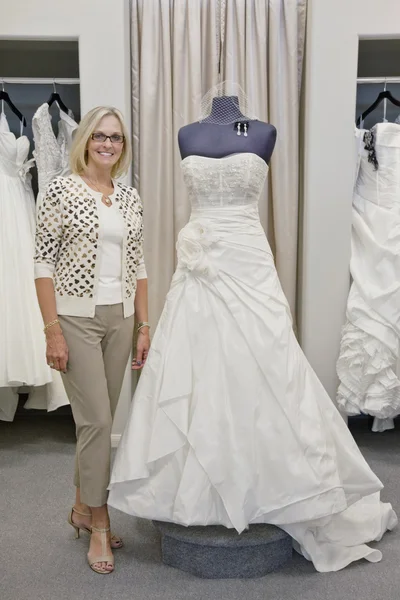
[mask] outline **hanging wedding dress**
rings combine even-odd
[[[48,104],[44,103],[37,110],[32,119],[32,127],[35,145],[34,156],[36,161],[38,172],[39,193],[36,202],[36,208],[39,212],[46,188],[51,181],[58,176],[66,176],[70,174],[69,155],[73,134],[78,126],[74,119],[71,110],[67,115],[63,110],[59,109],[60,119],[58,123],[58,135],[55,136],[52,126],[52,120]]]
[[[23,386],[41,386],[51,381],[51,372],[45,361],[45,345],[42,320],[36,296],[33,259],[35,226],[35,207],[29,172],[34,161],[27,159],[29,151],[29,139],[22,134],[18,138],[10,131],[5,114],[1,112],[0,118],[0,306],[0,419],[12,422],[18,403],[18,387]]]
[[[399,367],[400,343],[400,124],[387,122],[375,125],[371,131],[357,130],[359,153],[357,176],[353,199],[351,274],[353,280],[347,304],[347,320],[343,330],[337,370],[340,381],[337,400],[341,409],[350,415],[369,414],[375,416],[374,431],[382,431],[393,427],[393,418],[400,414],[400,392]]]
[[[277,524],[295,539],[295,547],[321,571],[335,571],[363,557],[373,562],[380,561],[381,552],[366,545],[397,525],[397,518],[390,505],[379,502],[382,484],[367,465],[347,427],[304,356],[293,333],[291,315],[277,275],[272,254],[259,219],[258,202],[267,174],[268,166],[257,154],[241,153],[218,159],[191,155],[181,162],[192,205],[191,221],[180,231],[177,244],[178,264],[146,364],[141,375],[115,461],[110,484],[109,504],[131,515],[188,525],[220,524],[241,532],[250,524],[264,522]]]
[[[36,210],[39,211],[45,191],[49,183],[56,177],[70,175],[69,158],[69,152],[72,141],[73,133],[79,125],[74,121],[72,113],[67,114],[60,109],[60,119],[58,123],[58,133],[57,138],[53,131],[51,117],[48,104],[44,103],[38,109],[32,119],[32,127],[35,145],[34,156],[37,163],[39,190],[36,202]],[[50,411],[69,404],[69,402],[60,374],[53,370],[51,384],[43,388],[36,388],[32,390],[25,407],[33,409],[46,409]]]

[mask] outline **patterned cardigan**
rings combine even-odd
[[[48,277],[53,278],[56,297],[57,311],[60,315],[93,317],[95,313],[96,299],[100,265],[99,259],[102,243],[102,236],[97,209],[97,201],[101,198],[101,194],[92,190],[80,176],[73,174],[67,177],[58,177],[49,184],[37,216],[35,247],[35,278]],[[133,315],[137,279],[147,278],[143,255],[143,207],[137,191],[133,188],[114,181],[114,192],[111,198],[123,216],[124,224],[122,271],[124,317]]]

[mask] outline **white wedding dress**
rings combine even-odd
[[[72,113],[67,114],[60,109],[60,119],[57,124],[58,132],[57,137],[54,133],[48,104],[44,103],[36,111],[32,120],[32,127],[35,145],[34,156],[37,164],[39,189],[36,201],[36,212],[40,210],[44,194],[49,183],[56,177],[70,175],[69,153],[72,142],[73,134],[78,125],[74,120]],[[56,371],[52,370],[52,379],[50,384],[42,388],[35,388],[31,392],[25,408],[34,409],[44,409],[51,411],[70,404],[60,374]]]
[[[379,123],[372,130],[375,137],[374,147],[378,163],[377,170],[368,158],[368,153],[363,140],[365,130],[355,130],[358,149],[357,172],[353,201],[351,273],[353,279],[347,305],[347,320],[343,330],[337,370],[340,381],[338,392],[338,404],[348,415],[369,414],[375,417],[374,430],[378,431],[393,428],[393,418],[400,414],[400,370],[399,366],[400,348],[400,193],[400,125],[396,123]]]
[[[34,161],[27,159],[29,151],[29,139],[23,135],[17,138],[10,130],[5,114],[1,112],[0,117],[0,356],[0,420],[12,421],[18,404],[18,389],[22,386],[41,386],[51,381],[51,372],[45,361],[45,342],[43,332],[43,324],[37,299],[34,281],[34,266],[33,261],[35,225],[35,207],[29,172]]]
[[[220,524],[241,532],[250,524],[264,522],[278,525],[292,536],[296,548],[321,571],[337,570],[362,557],[376,563],[381,557],[381,552],[366,545],[397,525],[397,519],[390,504],[380,503],[379,495],[382,485],[363,458],[346,425],[302,353],[293,332],[290,312],[279,282],[272,254],[258,216],[258,200],[269,168],[258,155],[241,153],[221,159],[190,156],[181,162],[192,205],[191,219],[178,235],[178,266],[133,400],[128,421],[117,452],[110,484],[109,504],[129,514],[187,525]]]
[[[52,120],[48,103],[44,103],[38,108],[33,117],[32,122],[32,128],[35,145],[34,156],[36,161],[38,172],[39,193],[36,202],[37,211],[39,211],[45,191],[49,183],[58,176],[68,176],[71,172],[69,162],[69,154],[74,132],[78,126],[74,119],[71,110],[68,115],[63,110],[59,110],[60,119],[57,124],[58,132],[57,136],[53,133]]]

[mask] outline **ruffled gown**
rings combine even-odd
[[[353,280],[347,303],[347,319],[343,330],[337,370],[340,381],[337,399],[340,408],[349,415],[368,414],[376,417],[373,428],[379,432],[393,427],[393,418],[400,414],[400,381],[399,377],[400,331],[400,125],[393,123],[379,123],[373,129],[370,144],[364,142],[365,130],[357,130],[358,152],[357,174],[353,200],[351,275]]]

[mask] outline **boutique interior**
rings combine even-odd
[[[378,531],[362,543],[380,551],[381,559],[359,560],[321,575],[308,557],[294,550],[285,564],[263,576],[196,576],[187,570],[170,567],[164,558],[159,529],[150,521],[110,508],[113,525],[125,537],[114,574],[102,579],[88,570],[82,539],[74,540],[66,518],[73,499],[72,473],[76,439],[71,409],[60,375],[45,368],[44,338],[39,343],[30,330],[33,322],[43,325],[35,292],[33,255],[37,203],[54,177],[68,172],[68,148],[84,114],[97,105],[115,106],[122,112],[131,135],[134,162],[122,181],[138,189],[144,205],[144,251],[149,283],[149,320],[155,333],[177,264],[176,247],[178,235],[190,218],[189,196],[184,182],[177,132],[204,114],[204,97],[222,81],[234,83],[248,114],[277,128],[277,141],[259,203],[260,219],[273,255],[279,280],[292,315],[294,333],[308,363],[349,430],[365,460],[383,484],[381,498],[400,513],[400,302],[398,297],[400,212],[396,201],[400,190],[400,7],[392,0],[326,0],[117,0],[81,0],[51,7],[46,0],[13,0],[0,20],[0,496],[1,596],[3,600],[94,599],[98,596],[143,599],[262,598],[347,600],[350,593],[363,597],[397,600],[399,587],[400,529],[395,527],[378,541]],[[122,438],[139,378],[128,363],[111,437],[114,454]],[[9,171],[11,162],[22,191],[18,198],[10,198]]]

